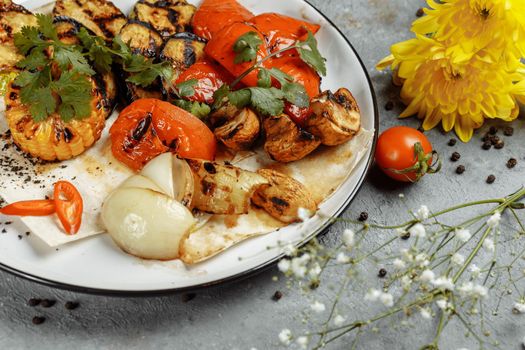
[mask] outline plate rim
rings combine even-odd
[[[219,286],[241,281],[254,276],[265,271],[271,267],[286,255],[282,253],[276,257],[245,271],[212,282],[202,283],[194,286],[153,290],[141,290],[133,291],[85,287],[56,281],[39,276],[13,268],[3,263],[0,263],[0,270],[25,280],[56,289],[75,292],[85,294],[118,297],[148,297],[170,295],[199,291],[207,288]],[[349,194],[345,201],[336,212],[334,217],[339,217],[349,206],[362,187],[372,167],[376,145],[379,133],[379,112],[377,98],[370,76],[362,59],[350,41],[337,25],[320,10],[307,0],[301,0],[325,19],[329,25],[333,27],[344,39],[347,44],[355,54],[367,80],[372,99],[374,118],[374,135],[372,144],[365,168],[353,191]],[[326,232],[334,224],[334,220],[327,220],[320,228],[310,234],[295,246],[300,247],[306,244],[314,238]]]

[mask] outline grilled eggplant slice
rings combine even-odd
[[[215,136],[228,148],[237,151],[246,150],[250,149],[259,136],[261,127],[259,119],[255,112],[248,108],[241,109],[237,109],[232,118],[223,125],[215,129],[214,132]]]
[[[154,28],[165,38],[173,35],[177,33],[186,32],[191,30],[191,23],[193,16],[196,11],[196,7],[183,0],[162,0],[158,1],[152,0],[139,0],[130,14],[130,18],[149,23]]]
[[[14,70],[16,63],[24,57],[19,54],[14,44],[14,34],[20,31],[25,26],[36,26],[37,24],[36,18],[30,11],[19,5],[12,3],[9,1],[0,1],[0,72]]]
[[[152,27],[148,23],[135,20],[131,20],[121,29],[120,34],[122,40],[130,46],[134,54],[139,54],[149,58],[153,58],[158,56],[160,49],[163,44],[163,40],[159,33]]]
[[[11,83],[5,97],[6,109],[5,115],[12,135],[13,141],[24,151],[35,157],[48,161],[65,160],[70,159],[82,153],[96,142],[100,137],[105,124],[106,114],[103,105],[103,98],[93,80],[93,85],[91,106],[92,112],[90,116],[81,120],[75,119],[65,123],[58,115],[53,115],[41,122],[36,122],[31,115],[28,107],[23,104],[20,99],[20,89]]]
[[[194,177],[194,194],[192,203],[192,207],[201,211],[212,214],[218,214],[235,215],[248,213],[250,205],[250,200],[256,190],[263,186],[268,185],[268,181],[262,176],[256,173],[248,171],[229,165],[223,165],[213,162],[198,160],[188,160],[191,169]]]
[[[68,16],[78,21],[97,35],[103,37],[107,40],[113,39],[120,31],[127,21],[125,16],[111,1],[105,0],[57,0],[53,12],[54,17],[63,16]]]
[[[88,29],[79,22],[71,17],[65,16],[54,17],[53,22],[57,31],[58,36],[59,40],[64,43],[72,45],[81,43],[77,36],[81,28],[86,28],[90,34],[95,35],[92,31]]]
[[[273,160],[284,163],[288,163],[302,159],[314,151],[322,143],[319,139],[310,133],[296,125],[287,115],[283,114],[279,116],[275,116],[265,119],[263,123],[266,136],[266,141],[264,147],[267,152]]]
[[[154,86],[146,88],[141,87],[131,83],[124,81],[121,87],[124,91],[123,97],[124,99],[124,103],[127,105],[139,99],[148,98],[163,99],[162,93],[159,89],[154,87]]]
[[[340,88],[335,94],[327,90],[311,101],[311,108],[313,113],[306,119],[305,127],[309,132],[320,138],[323,144],[329,146],[334,146],[342,144],[350,140],[359,132],[361,125],[361,120],[360,111],[357,103],[350,91],[345,88]]]
[[[268,180],[270,184],[257,190],[252,198],[252,202],[257,206],[262,208],[266,211],[273,217],[278,220],[287,223],[302,222],[299,213],[299,209],[302,208],[313,214],[318,210],[316,204],[307,188],[298,181],[288,176],[274,170],[266,169],[261,169],[256,172]]]

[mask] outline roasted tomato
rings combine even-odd
[[[276,13],[265,13],[252,18],[249,22],[255,26],[266,38],[270,52],[275,52],[295,44],[300,39],[307,35],[308,30],[314,34],[317,33],[321,26]]]
[[[117,159],[136,171],[140,170],[146,163],[160,154],[170,151],[179,155],[184,158],[191,158],[209,160],[214,160],[216,149],[216,141],[215,137],[205,124],[196,117],[186,111],[166,102],[155,99],[141,99],[136,101],[123,110],[110,129],[112,144],[112,152]]]
[[[313,98],[320,94],[320,86],[321,80],[318,74],[314,70],[298,57],[288,56],[283,56],[283,57],[272,59],[270,64],[272,68],[277,68],[292,77],[296,83],[298,83],[304,86],[310,98]]]
[[[403,126],[399,126],[388,129],[380,136],[377,144],[375,156],[378,166],[390,177],[398,181],[405,182],[416,182],[427,173],[434,173],[440,170],[441,165],[438,159],[434,162],[437,153],[434,151],[430,142],[424,134],[415,129]],[[435,169],[432,165],[436,165]]]
[[[205,49],[206,54],[217,61],[233,75],[233,76],[238,77],[253,65],[253,62],[235,63],[236,54],[233,49],[234,46],[237,40],[243,35],[250,32],[257,32],[260,38],[264,43],[264,37],[252,26],[242,23],[233,23],[217,33],[208,43]],[[258,76],[257,71],[253,71],[241,81],[248,86],[257,86]],[[261,44],[257,56],[257,60],[260,60],[268,56],[266,44]]]
[[[204,0],[200,7],[194,15],[192,23],[194,33],[203,38],[210,39],[223,28],[235,22],[244,22],[253,17],[253,14],[235,0]]]
[[[234,79],[231,74],[218,64],[210,60],[202,60],[204,61],[197,62],[181,74],[177,80],[177,84],[194,79],[198,80],[198,84],[194,87],[195,93],[189,100],[210,104],[214,102],[213,95],[222,85],[231,83]]]

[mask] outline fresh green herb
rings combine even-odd
[[[254,62],[257,58],[257,53],[260,47],[263,43],[257,32],[251,31],[239,37],[233,46],[233,50],[236,54],[234,62],[237,64],[245,62]]]
[[[317,42],[313,34],[308,30],[308,35],[306,41],[300,41],[295,45],[300,55],[301,59],[323,76],[326,76],[327,72],[326,67],[326,59],[323,57],[318,49]]]
[[[186,81],[175,85],[175,89],[180,97],[182,98],[186,97],[190,97],[194,95],[195,93],[195,87],[198,83],[198,79],[192,79],[187,81]]]
[[[111,50],[107,47],[105,42],[103,38],[96,36],[90,35],[86,29],[87,28],[82,27],[78,33],[78,37],[86,51],[86,55],[93,64],[96,70],[100,73],[106,73],[111,71],[111,66],[113,62],[113,54]]]
[[[179,99],[173,101],[173,104],[189,112],[194,115],[200,119],[204,119],[207,118],[211,111],[211,109],[207,104]]]

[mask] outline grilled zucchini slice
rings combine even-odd
[[[30,11],[19,5],[9,2],[11,1],[4,2],[0,1],[0,71],[10,71],[16,69],[15,66],[18,61],[24,57],[19,54],[14,44],[14,34],[20,31],[25,26],[36,26],[37,24],[36,18]]]
[[[111,1],[105,0],[57,0],[53,12],[54,17],[63,16],[68,16],[80,22],[98,36],[104,37],[107,41],[113,39],[120,31],[127,21],[125,16]]]
[[[139,0],[130,14],[130,18],[149,23],[154,28],[164,37],[168,37],[177,33],[189,31],[191,30],[191,22],[196,9],[197,8],[183,0],[162,0],[158,1],[152,0]]]
[[[174,72],[173,77],[171,82],[163,81],[163,88],[169,93],[171,87],[175,85],[177,79],[180,74],[199,60],[205,56],[204,49],[206,43],[205,39],[199,37],[194,34],[185,32],[186,33],[179,33],[169,38],[160,54],[160,59],[164,61],[169,61],[171,64]]]
[[[122,40],[130,46],[134,54],[139,54],[149,58],[157,57],[163,44],[163,40],[159,33],[149,24],[147,22],[143,22],[136,20],[131,20],[121,29],[120,34]]]

